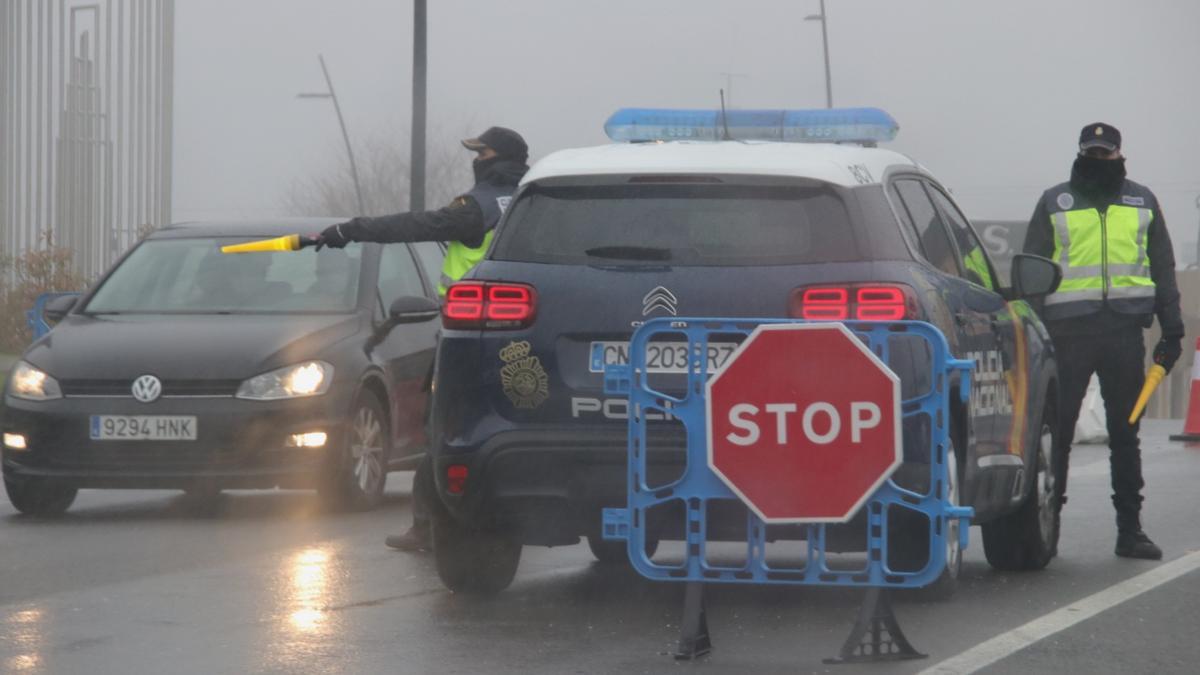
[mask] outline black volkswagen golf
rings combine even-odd
[[[66,511],[80,488],[178,488],[203,497],[231,488],[315,487],[339,506],[364,510],[379,503],[388,470],[412,468],[424,451],[425,386],[435,349],[438,309],[436,282],[443,252],[438,244],[354,244],[342,250],[222,254],[223,245],[293,233],[318,231],[334,221],[293,220],[268,223],[187,223],[159,230],[132,249],[85,294],[61,298],[47,308],[48,319],[61,319],[54,329],[27,349],[8,377],[2,419],[4,484],[13,506],[23,513],[51,515]]]

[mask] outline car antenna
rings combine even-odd
[[[729,131],[725,101],[724,91],[722,87],[719,91],[721,106],[721,118],[723,125],[723,135],[722,140],[727,140],[725,141],[733,140]]]

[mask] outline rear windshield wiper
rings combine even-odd
[[[623,246],[605,246],[586,249],[585,253],[591,257],[615,259],[659,261],[666,261],[671,259],[671,250],[666,248],[634,246]]]

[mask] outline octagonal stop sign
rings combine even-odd
[[[709,467],[761,518],[768,523],[847,522],[902,462],[900,379],[841,323],[761,324],[707,384],[706,410]]]

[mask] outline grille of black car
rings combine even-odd
[[[162,383],[162,396],[231,396],[235,394],[240,384],[239,380],[167,380]],[[86,380],[60,380],[60,386],[65,396],[131,396],[132,380],[90,379]]]
[[[228,447],[214,447],[203,444],[180,442],[94,442],[82,447],[62,448],[51,457],[52,463],[72,468],[84,467],[122,471],[135,471],[140,469],[213,470],[237,467],[241,458],[237,451]]]

